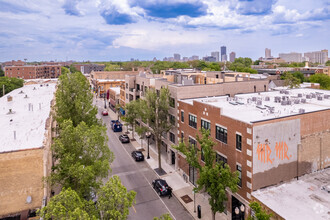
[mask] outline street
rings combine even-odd
[[[129,190],[133,190],[137,192],[136,199],[136,203],[130,210],[129,219],[153,220],[153,217],[158,217],[165,213],[169,213],[173,219],[182,220],[193,219],[191,215],[185,209],[175,196],[170,199],[167,197],[159,197],[157,193],[154,190],[151,184],[153,180],[159,178],[153,170],[149,166],[147,162],[135,162],[131,156],[131,152],[136,149],[131,143],[123,144],[119,141],[118,136],[123,132],[113,132],[110,127],[110,120],[115,118],[110,118],[110,116],[102,116],[101,113],[104,108],[104,101],[99,99],[96,104],[99,110],[98,117],[102,118],[107,127],[107,133],[109,138],[108,145],[111,151],[114,153],[115,157],[114,161],[111,165],[111,171],[110,176],[115,175],[119,176],[124,186]],[[123,131],[126,131],[126,127],[123,127]],[[108,109],[109,113],[112,110]]]

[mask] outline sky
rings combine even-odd
[[[220,51],[221,46],[227,46],[227,54],[234,51],[237,57],[250,57],[255,60],[265,55],[265,48],[270,48],[273,56],[277,57],[278,53],[318,51],[324,49],[330,49],[330,0],[180,0],[50,0],[0,0],[0,61],[16,60],[39,61],[53,60],[60,61],[72,60],[81,61],[126,61],[132,58],[142,60],[151,60],[155,57],[161,60],[165,57],[171,57],[175,52],[187,57],[194,55],[202,57],[210,54],[214,51]]]

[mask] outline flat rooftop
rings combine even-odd
[[[120,87],[110,87],[110,91],[111,90],[115,91],[116,94],[120,94]]]
[[[330,219],[330,168],[318,172],[306,175],[300,178],[280,185],[270,187],[252,192],[253,196],[268,207],[285,219],[289,220],[302,219],[322,219],[326,220]]]
[[[56,84],[52,83],[46,84],[40,84],[26,85],[7,94],[0,98],[0,153],[35,148],[39,148],[43,146],[43,143],[45,132],[46,121],[49,116],[50,112],[51,101],[54,97],[55,88]],[[12,97],[12,101],[8,102],[7,99],[8,95]]]
[[[222,96],[209,97],[203,98],[185,99],[180,101],[193,105],[193,101],[205,103],[205,104],[221,108],[221,114],[228,117],[247,123],[253,123],[255,122],[290,116],[330,109],[330,91],[305,88],[297,89],[274,91],[257,93],[239,94],[234,97]]]

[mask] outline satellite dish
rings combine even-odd
[[[26,200],[26,203],[30,204],[32,201],[32,197],[30,196],[28,196]]]

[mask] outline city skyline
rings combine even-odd
[[[128,0],[124,1],[87,1],[83,0],[63,1],[5,1],[0,1],[0,61],[24,59],[28,61],[55,60],[77,60],[106,61],[110,60],[127,61],[133,57],[140,60],[151,60],[155,57],[159,60],[171,54],[178,53],[183,57],[193,55],[204,56],[214,51],[219,51],[220,46],[225,45],[228,49],[227,54],[234,50],[238,57],[250,57],[255,60],[264,55],[265,48],[270,48],[275,58],[280,53],[318,51],[329,48],[330,31],[326,27],[330,26],[330,2],[321,0],[315,1],[303,0],[298,4],[288,0],[246,1],[232,0],[214,1],[198,0],[174,0],[169,2],[161,0],[147,1]]]

